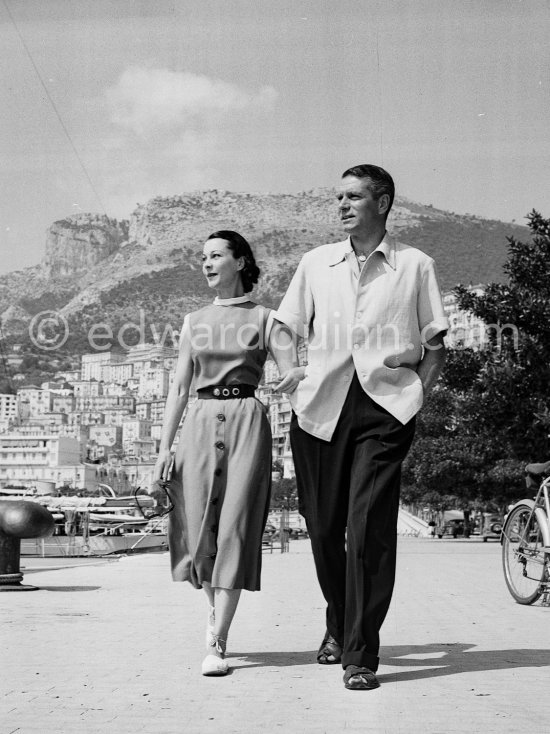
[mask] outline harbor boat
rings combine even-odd
[[[21,556],[44,557],[97,557],[128,553],[159,551],[167,551],[167,535],[160,533],[151,533],[139,530],[116,535],[110,534],[109,530],[95,534],[91,534],[87,539],[80,535],[70,536],[54,535],[48,538],[34,539],[22,539],[21,544]]]
[[[42,495],[27,488],[22,490],[0,489],[0,500],[12,501],[22,499],[36,502],[48,508],[55,520],[55,528],[52,536],[44,538],[21,539],[21,556],[54,557],[104,556],[116,554],[158,551],[167,551],[167,530],[166,517],[146,517],[154,513],[155,499],[146,495],[140,497],[139,505],[135,496],[116,496],[110,487],[103,485],[106,489],[102,496],[86,497]]]

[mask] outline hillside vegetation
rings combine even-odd
[[[70,323],[70,337],[63,350],[73,354],[89,350],[87,335],[92,324],[107,323],[115,334],[126,324],[134,324],[141,329],[126,328],[125,339],[128,344],[144,339],[154,341],[154,334],[162,335],[166,327],[179,331],[185,313],[206,303],[213,297],[204,283],[200,265],[200,253],[204,239],[215,229],[237,229],[250,240],[263,274],[254,296],[269,306],[276,308],[303,253],[317,245],[342,239],[333,190],[318,190],[296,194],[242,194],[215,190],[154,199],[138,207],[126,223],[94,214],[69,217],[52,224],[47,237],[47,259],[40,265],[0,277],[0,317],[5,338],[29,346],[28,324],[34,315],[47,309],[60,310]],[[457,285],[502,281],[508,236],[527,237],[526,227],[451,213],[403,199],[397,199],[387,227],[397,238],[430,254],[436,260],[443,290]],[[87,215],[91,234],[86,237]],[[70,254],[73,241],[75,254]]]

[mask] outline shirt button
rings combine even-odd
[[[220,450],[224,450],[225,446],[223,442],[220,441],[215,444],[216,448]]]
[[[225,415],[220,413],[217,416],[218,421],[222,422],[225,421]]]

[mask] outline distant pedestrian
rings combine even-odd
[[[242,589],[253,591],[260,589],[262,538],[269,505],[271,474],[271,431],[265,408],[254,396],[269,349],[275,359],[282,379],[276,389],[287,392],[294,390],[303,373],[297,366],[292,336],[287,327],[273,321],[271,311],[253,302],[248,295],[258,280],[259,270],[248,242],[237,232],[225,230],[211,234],[203,247],[203,271],[209,286],[218,293],[213,304],[187,315],[182,329],[175,378],[169,392],[154,479],[168,484],[167,489],[175,507],[169,520],[169,545],[173,580],[188,581],[195,587],[204,589],[208,602],[206,644],[208,653],[202,664],[203,675],[223,675],[227,673],[226,642]],[[199,399],[188,408],[174,458],[171,452],[172,443],[188,400],[192,381]]]
[[[370,689],[378,687],[379,632],[391,600],[395,573],[397,521],[401,466],[413,439],[416,413],[438,376],[444,361],[443,337],[447,326],[433,260],[420,251],[394,240],[386,231],[386,220],[394,199],[394,182],[388,173],[375,165],[361,165],[345,170],[338,191],[339,215],[348,239],[319,247],[304,255],[275,316],[309,341],[306,375],[291,398],[294,410],[290,431],[301,508],[310,535],[318,578],[327,603],[326,632],[316,657],[320,664],[343,663],[346,689]]]

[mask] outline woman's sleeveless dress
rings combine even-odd
[[[263,532],[269,506],[271,479],[271,430],[264,405],[254,397],[222,400],[199,399],[191,405],[185,418],[176,450],[170,492],[175,507],[169,516],[169,542],[173,581],[189,581],[198,589],[207,581],[214,587],[259,591]],[[266,343],[269,317],[268,310],[250,301],[236,305],[210,305],[187,316],[181,337],[190,340],[194,371],[195,390],[216,385],[248,384],[257,387],[267,355]]]

